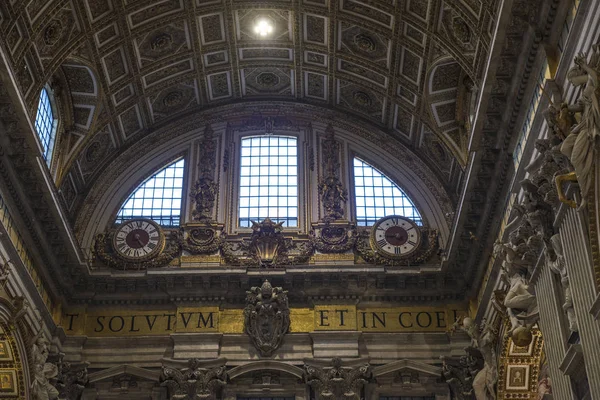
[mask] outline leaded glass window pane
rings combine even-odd
[[[35,122],[35,128],[41,144],[43,152],[42,154],[48,165],[50,165],[55,138],[56,131],[54,123],[54,118],[49,95],[46,89],[44,88],[40,91],[40,95],[36,117]]]
[[[185,164],[185,160],[181,159],[163,168],[142,183],[129,197],[124,203],[117,215],[115,223],[122,223],[123,221],[135,218],[144,218],[151,219],[164,226],[178,226],[180,222],[181,206],[183,186],[183,176]]]
[[[241,140],[239,216],[239,227],[251,227],[251,221],[258,222],[268,217],[275,222],[283,222],[283,226],[294,227],[298,225],[298,191],[297,138],[285,136],[260,136],[258,137],[246,137]]]
[[[418,225],[422,225],[422,220],[421,215],[413,203],[401,189],[391,180],[375,168],[358,158],[354,158],[354,178],[357,224],[361,226],[369,226],[374,224],[378,220],[383,217],[391,215],[399,215],[412,219]]]

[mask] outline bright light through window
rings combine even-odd
[[[50,99],[47,91],[44,87],[40,93],[40,95],[37,113],[35,121],[35,128],[43,150],[43,154],[42,154],[48,165],[50,165],[55,138],[56,130],[54,124],[54,119]]]
[[[160,170],[140,185],[129,197],[125,202],[117,215],[115,223],[121,223],[124,221],[135,218],[144,218],[151,219],[164,226],[178,226],[180,223],[181,205],[185,160],[181,159]]]
[[[418,225],[422,225],[422,219],[420,214],[412,202],[401,189],[388,178],[379,171],[363,161],[355,157],[354,162],[354,176],[357,224],[363,226],[368,226],[372,225],[379,219],[385,216],[392,215],[399,215],[412,219]]]
[[[298,182],[297,159],[297,138],[281,136],[244,137],[241,142],[240,192],[239,203],[239,227],[251,227],[251,221],[259,222],[268,217],[275,222],[284,222],[283,226],[293,227],[298,225]]]

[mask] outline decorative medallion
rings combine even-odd
[[[182,247],[183,249],[191,254],[212,254],[217,252],[220,248],[223,242],[225,236],[222,232],[223,226],[218,224],[186,224],[182,229],[184,237]]]
[[[357,46],[359,48],[363,51],[368,52],[372,52],[376,49],[376,45],[375,41],[371,37],[366,34],[362,33],[360,33],[354,37],[354,42]]]
[[[265,72],[258,75],[257,74],[256,80],[257,84],[264,87],[271,87],[275,86],[279,84],[279,77],[275,74],[271,72]]]
[[[171,45],[172,41],[172,36],[166,33],[159,33],[151,39],[150,46],[153,50],[156,50],[166,48]]]
[[[354,91],[352,95],[357,105],[364,106],[370,106],[372,103],[370,96],[366,93],[362,91]]]
[[[313,224],[312,238],[315,249],[322,253],[342,253],[352,250],[356,242],[357,237],[354,225],[344,222],[333,223],[317,224]]]
[[[252,287],[247,293],[247,305],[244,310],[244,330],[250,337],[254,345],[263,357],[270,357],[280,346],[283,340],[284,335],[289,332],[290,324],[290,319],[287,292],[280,287],[273,288],[269,281],[265,280],[261,287]]]
[[[63,28],[61,21],[57,20],[52,20],[49,24],[44,31],[44,40],[45,44],[51,46],[57,43],[60,38],[62,34]]]
[[[163,104],[167,107],[175,107],[182,103],[183,98],[183,94],[179,91],[172,91],[165,95],[163,99]]]

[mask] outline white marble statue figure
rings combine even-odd
[[[504,299],[504,305],[507,309],[507,312],[511,323],[511,327],[507,333],[507,335],[513,336],[516,330],[523,327],[529,329],[537,320],[537,316],[539,315],[536,297],[532,292],[525,278],[521,273],[509,271],[503,269],[501,273],[501,277],[509,287],[508,291]]]
[[[587,203],[587,199],[594,181],[594,166],[600,144],[600,86],[598,80],[600,69],[600,53],[599,44],[592,46],[593,53],[588,64],[585,54],[579,54],[573,62],[577,65],[568,72],[568,80],[575,86],[584,86],[582,94],[577,103],[568,107],[571,112],[581,112],[581,120],[572,130],[561,146],[561,152],[568,157],[575,170],[575,174],[581,190],[582,202],[578,209],[584,209]]]
[[[570,289],[569,280],[566,268],[563,252],[562,242],[559,234],[554,234],[550,240],[554,254],[547,250],[545,255],[546,259],[546,264],[551,270],[554,273],[560,277],[563,290],[564,300],[563,309],[567,316],[569,324],[569,328],[571,332],[577,332],[578,329],[576,317],[573,306],[573,302]]]
[[[58,375],[58,368],[56,365],[47,362],[49,351],[48,346],[50,344],[41,330],[34,338],[32,346],[32,360],[33,372],[32,395],[34,400],[52,400],[58,398],[59,393],[57,389],[48,381]]]
[[[470,337],[472,341],[472,346],[481,352],[484,360],[484,366],[473,378],[472,383],[473,391],[477,400],[496,400],[496,385],[498,377],[496,352],[494,348],[496,336],[490,326],[484,323],[482,330],[475,321],[466,316],[461,323],[458,321],[454,323],[454,328],[458,328],[466,332]]]
[[[508,243],[505,243],[497,241],[494,245],[494,257],[502,257],[502,269],[506,271],[511,274],[516,273],[522,269],[526,270],[528,266],[526,262],[522,260],[522,255],[517,251],[518,245],[513,241],[516,241],[516,235],[512,235]]]

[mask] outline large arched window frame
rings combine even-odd
[[[40,92],[34,125],[42,151],[42,156],[49,167],[51,166],[52,158],[56,141],[58,124],[57,111],[52,91],[48,85],[45,85]]]
[[[353,191],[352,192],[354,203],[354,214],[357,225],[362,226],[372,226],[378,219],[391,215],[400,215],[411,219],[418,225],[423,225],[423,219],[420,212],[412,200],[406,193],[401,186],[383,172],[373,165],[358,156],[353,156],[352,161]]]
[[[349,187],[348,185],[350,218],[357,223],[358,226],[368,227],[372,226],[375,222],[386,215],[378,215],[368,218],[368,222],[361,221],[361,217],[357,215],[357,206],[355,166],[354,160],[357,159],[381,174],[384,178],[389,180],[401,193],[406,198],[407,202],[402,204],[399,208],[412,206],[417,213],[418,217],[413,219],[413,215],[406,215],[398,209],[394,210],[384,207],[385,214],[390,215],[402,215],[415,220],[416,223],[421,226],[429,226],[426,215],[419,206],[419,199],[412,195],[393,173],[393,170],[388,170],[377,163],[373,162],[371,157],[367,157],[361,152],[355,150],[348,153],[347,166],[349,173]]]
[[[114,220],[115,224],[119,224],[130,219],[139,218],[151,219],[163,226],[179,226],[182,221],[182,215],[184,196],[186,163],[184,158],[178,158],[157,169],[140,184],[130,192],[126,200],[122,202]]]

